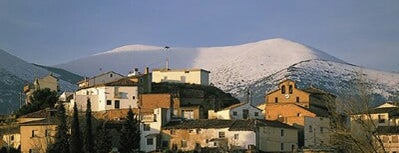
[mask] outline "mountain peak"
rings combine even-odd
[[[138,44],[133,44],[135,45],[127,45],[115,48],[109,51],[103,52],[95,55],[106,54],[119,52],[136,51],[140,51],[155,50],[159,50],[163,48],[163,47],[154,46]]]

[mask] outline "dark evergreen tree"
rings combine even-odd
[[[96,153],[109,153],[111,151],[112,147],[112,137],[111,137],[109,132],[110,132],[106,127],[106,123],[103,123],[103,125],[101,125],[98,127],[96,139]]]
[[[76,103],[74,103],[73,112],[73,116],[71,128],[71,140],[70,145],[71,149],[71,153],[83,153],[83,140],[82,142],[80,127],[79,122],[79,118],[78,111]]]
[[[87,99],[86,119],[85,137],[84,141],[85,147],[85,149],[86,153],[94,153],[94,143],[92,131],[92,120],[91,107],[91,103],[90,99]]]
[[[51,153],[70,153],[70,149],[69,142],[68,138],[69,138],[68,132],[67,121],[67,117],[65,113],[65,109],[63,104],[61,102],[59,106],[58,104],[57,113],[57,131],[55,136],[55,140],[53,144],[49,147],[48,152]]]
[[[132,109],[129,109],[127,117],[124,123],[121,131],[120,146],[120,152],[129,153],[136,151],[138,151],[140,148],[140,130],[139,125],[140,127],[139,121],[134,116]]]

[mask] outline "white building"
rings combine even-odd
[[[208,113],[208,118],[211,119],[263,119],[264,117],[262,114],[262,110],[254,106],[249,103],[240,103],[231,106],[219,111],[209,110]]]
[[[161,108],[158,108],[154,109],[153,113],[144,114],[140,115],[142,116],[141,120],[142,122],[140,128],[141,126],[141,136],[140,143],[141,151],[147,152],[154,151],[161,148],[161,140],[160,142],[161,134],[161,130],[162,126],[169,122],[170,118],[170,111],[169,109]]]
[[[86,88],[90,87],[107,83],[111,82],[124,78],[124,76],[115,72],[111,71],[109,71],[95,76],[91,78],[85,78],[84,80],[80,81],[77,83],[79,88]]]
[[[170,69],[154,69],[152,72],[152,82],[158,83],[161,82],[166,82],[185,83],[196,84],[205,85],[209,85],[209,71],[202,69],[181,69],[183,70],[177,69],[174,70]]]
[[[92,86],[87,88],[82,88],[76,92],[73,100],[71,101],[69,109],[72,110],[75,101],[80,111],[85,111],[86,109],[87,100],[90,99],[91,103],[91,107],[92,111],[102,111],[115,109],[136,108],[138,107],[138,87],[136,83],[127,78],[123,78],[112,82],[101,84],[97,84],[96,86]]]

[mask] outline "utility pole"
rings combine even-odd
[[[169,68],[169,59],[167,55],[168,53],[168,51],[170,47],[168,46],[163,47],[165,48],[166,52],[165,57],[166,55],[166,59],[165,68],[167,71]]]

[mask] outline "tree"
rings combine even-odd
[[[20,153],[22,152],[18,149],[11,147],[6,148],[8,147],[3,147],[0,149],[0,153]]]
[[[49,147],[48,152],[51,153],[70,153],[69,139],[67,123],[67,117],[65,113],[65,108],[63,104],[61,102],[58,106],[57,111],[57,115],[56,113],[57,119],[57,131],[55,136],[55,140],[53,144]]]
[[[90,99],[87,99],[86,119],[85,137],[84,141],[85,151],[88,153],[94,153],[94,147],[93,149],[94,143],[92,131],[92,120],[91,107],[91,103]]]
[[[112,137],[111,137],[109,132],[110,132],[106,127],[106,123],[104,122],[103,124],[98,127],[96,139],[96,153],[109,153],[112,148]]]
[[[76,103],[74,103],[72,124],[71,127],[71,140],[70,145],[71,149],[71,153],[82,153],[83,151],[83,142],[81,136],[79,121],[78,111]]]
[[[37,90],[32,93],[32,97],[30,97],[31,103],[25,105],[20,109],[15,114],[17,117],[23,115],[40,110],[48,107],[53,108],[55,104],[58,100],[57,92],[56,91],[52,91],[48,88],[44,88],[46,89]]]
[[[138,151],[140,148],[140,129],[139,127],[140,125],[138,121],[134,116],[132,109],[129,109],[127,117],[124,123],[121,131],[120,148],[120,152],[129,153],[136,151]]]

